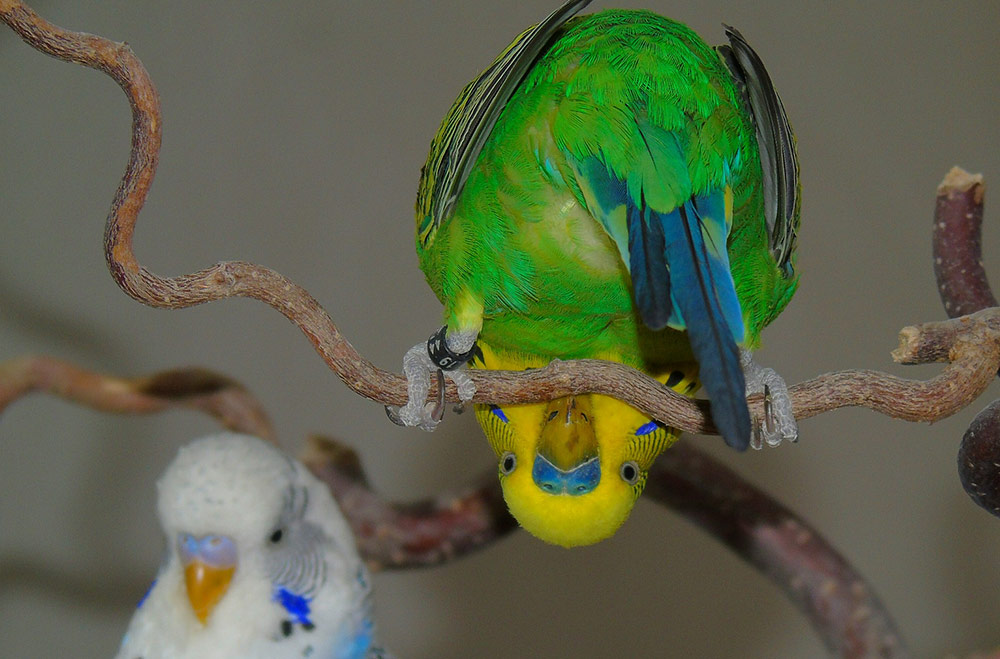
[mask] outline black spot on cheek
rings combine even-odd
[[[303,622],[302,625],[303,629],[307,631],[312,631],[315,629],[315,625],[313,623],[309,622]]]
[[[286,620],[281,621],[281,632],[284,637],[289,637],[293,632],[293,624],[291,620]]]
[[[668,378],[665,385],[672,388],[680,383],[684,376],[683,372],[679,371],[672,371]]]

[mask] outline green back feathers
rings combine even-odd
[[[598,153],[613,175],[626,181],[635,199],[641,187],[650,206],[667,212],[706,190],[723,188],[732,171],[741,165],[735,155],[752,147],[752,136],[744,129],[743,118],[733,110],[737,105],[737,91],[717,54],[686,26],[649,12],[613,10],[576,19],[525,79],[520,96],[529,94],[534,85],[561,85],[562,99],[550,126],[559,146],[578,160]],[[667,173],[657,169],[646,151],[679,154]],[[651,140],[676,142],[655,144]]]
[[[793,139],[781,106],[759,59],[736,32],[729,29],[730,45],[717,52],[684,25],[649,12],[612,10],[571,19],[587,2],[580,0],[566,4],[537,26],[519,35],[481,75],[463,90],[440,126],[422,173],[416,206],[417,250],[427,279],[445,304],[468,284],[481,291],[488,314],[492,305],[533,316],[533,300],[541,299],[539,248],[526,247],[527,237],[517,238],[528,223],[550,218],[566,202],[551,191],[563,189],[582,205],[586,204],[573,162],[595,156],[652,208],[666,213],[696,195],[730,186],[733,192],[733,220],[728,245],[736,291],[746,319],[746,346],[756,347],[761,329],[777,315],[791,297],[797,282],[791,267],[798,221],[798,181]],[[447,240],[438,235],[459,207],[464,207],[462,228],[450,227]],[[618,225],[607,225],[610,246],[622,244]],[[501,249],[494,262],[474,252]]]

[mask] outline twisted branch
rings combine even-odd
[[[40,392],[58,396],[93,409],[119,414],[144,414],[157,413],[172,409],[189,409],[207,414],[229,429],[254,435],[273,442],[274,432],[268,416],[257,399],[235,380],[202,368],[174,369],[136,378],[121,378],[85,370],[67,362],[44,356],[27,356],[0,363],[0,413],[17,400],[31,393]]]
[[[981,246],[984,194],[983,178],[955,167],[945,177],[938,189],[934,220],[933,237],[934,268],[939,290],[946,312],[952,317],[998,306],[989,284],[983,266]],[[1000,516],[1000,400],[996,400],[981,411],[973,420],[963,437],[957,457],[959,476],[964,489],[974,502],[995,516]]]
[[[133,116],[131,150],[127,167],[113,200],[105,228],[105,255],[113,279],[132,298],[154,307],[181,308],[229,297],[248,297],[263,301],[283,314],[303,332],[329,367],[357,394],[384,404],[401,405],[407,400],[404,376],[380,369],[359,354],[336,327],[329,315],[307,291],[273,270],[247,262],[221,262],[202,271],[170,278],[157,276],[138,263],[131,246],[135,225],[155,173],[161,139],[161,117],[158,96],[146,70],[128,46],[92,35],[64,30],[47,22],[18,0],[0,0],[0,18],[34,48],[60,59],[103,70],[121,86],[129,99]],[[1000,367],[995,350],[976,348],[973,342],[993,336],[978,323],[969,326],[968,340],[956,338],[951,346],[952,364],[940,375],[927,382],[902,379],[871,371],[844,371],[821,376],[790,388],[794,415],[801,419],[843,406],[865,406],[884,414],[912,421],[935,421],[954,413],[980,394],[989,381],[982,374]],[[682,397],[639,372],[623,365],[589,360],[556,363],[532,372],[475,371],[470,374],[478,390],[473,402],[503,404],[535,402],[589,391],[619,398],[656,419],[690,433],[715,434],[706,403]],[[753,415],[763,415],[763,396],[757,395],[747,400]],[[446,400],[459,402],[454,385],[447,383]],[[937,360],[916,352],[908,363]]]

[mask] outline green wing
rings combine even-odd
[[[493,127],[509,99],[556,32],[563,24],[588,4],[591,0],[570,0],[537,25],[520,34],[484,72],[466,86],[445,118],[431,145],[430,155],[423,169],[417,201],[417,235],[422,247],[429,245],[441,224],[448,218]]]

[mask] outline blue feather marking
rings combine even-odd
[[[606,166],[597,156],[591,156],[579,161],[567,156],[571,164],[575,166],[578,174],[578,181],[583,187],[590,211],[613,240],[626,267],[630,265],[628,250],[629,242],[627,222],[617,221],[619,212],[621,217],[625,217],[625,208],[628,198],[628,193],[625,181],[609,174]]]
[[[365,617],[353,635],[341,639],[334,650],[333,659],[360,659],[367,656],[374,640],[374,625],[371,619]]]
[[[283,587],[276,590],[272,598],[281,604],[284,609],[298,622],[304,625],[312,626],[313,622],[309,619],[311,598],[295,594]]]
[[[158,580],[154,579],[149,586],[139,601],[136,607],[137,609],[142,607],[145,602],[148,598]]]
[[[649,434],[657,430],[659,426],[655,421],[650,421],[645,424],[639,427],[635,432],[635,436],[640,436]]]
[[[741,309],[732,278],[727,247],[728,222],[725,216],[725,204],[723,192],[693,198],[686,206],[692,206],[697,216],[697,227],[700,228],[705,247],[705,254],[716,295],[724,317],[736,344],[742,343],[744,336],[744,327]]]
[[[495,405],[490,405],[490,412],[492,413],[504,423],[509,423],[509,420],[501,408]]]
[[[712,415],[717,427],[731,447],[744,451],[750,443],[750,419],[745,400],[745,382],[737,346],[743,335],[742,317],[729,266],[724,237],[724,218],[714,218],[707,214],[723,209],[723,200],[706,197],[695,197],[665,216],[659,215],[661,223],[671,228],[666,234],[665,255],[671,269],[672,284],[671,299],[684,320],[694,356],[699,364],[700,377],[712,404]],[[722,198],[722,191],[714,195]]]

